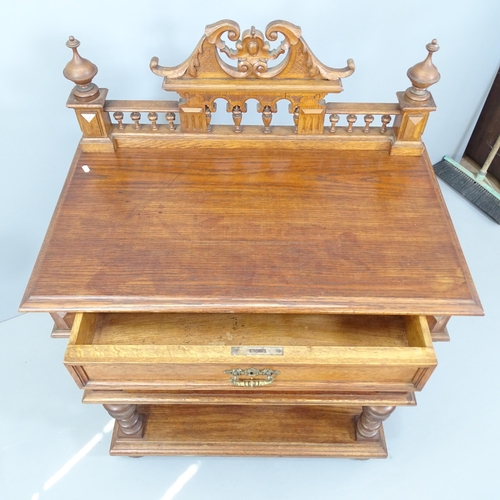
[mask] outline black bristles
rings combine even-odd
[[[493,195],[466,174],[457,168],[451,163],[444,159],[433,166],[436,174],[453,188],[495,221],[500,225],[500,200]]]

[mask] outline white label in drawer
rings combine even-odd
[[[284,350],[283,347],[254,346],[237,346],[235,347],[231,347],[231,355],[238,356],[260,356],[264,355],[280,356],[284,354]]]

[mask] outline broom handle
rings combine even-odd
[[[477,174],[477,179],[480,180],[484,178],[487,172],[489,167],[500,148],[500,135],[499,135],[494,144],[485,162],[480,170]]]

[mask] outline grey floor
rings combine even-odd
[[[331,459],[316,459],[168,457],[134,459],[108,456],[110,437],[110,418],[101,407],[81,404],[81,393],[61,363],[66,341],[50,339],[51,321],[48,315],[36,314],[24,315],[0,323],[1,350],[0,355],[0,500],[33,499],[139,499],[143,500],[194,499],[305,499],[356,498],[386,499],[500,499],[499,424],[500,335],[499,273],[500,228],[446,186],[441,186],[486,313],[485,317],[453,318],[449,325],[452,342],[436,345],[439,366],[418,400],[418,407],[398,409],[385,424],[389,455],[387,460],[358,461]]]

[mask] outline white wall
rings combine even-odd
[[[335,98],[345,101],[395,102],[395,92],[408,88],[407,69],[426,55],[425,44],[435,37],[442,48],[433,58],[443,78],[432,90],[439,109],[431,116],[425,138],[433,162],[446,154],[458,157],[464,149],[500,62],[500,31],[497,27],[500,11],[499,0],[404,1],[400,0],[356,1],[335,0],[223,2],[193,1],[174,2],[145,0],[136,1],[2,0],[0,7],[0,97],[1,101],[0,166],[0,321],[14,316],[48,225],[80,134],[73,112],[64,106],[72,86],[61,73],[71,54],[64,44],[70,34],[82,41],[81,53],[100,67],[95,83],[110,90],[109,99],[151,99],[163,97],[160,78],[152,74],[148,66],[151,56],[158,55],[162,65],[177,65],[188,56],[203,33],[206,24],[225,18],[234,19],[244,29],[253,24],[262,31],[270,20],[284,19],[301,26],[304,37],[317,56],[327,65],[341,67],[350,56],[357,66],[355,74],[344,81],[344,93]]]

